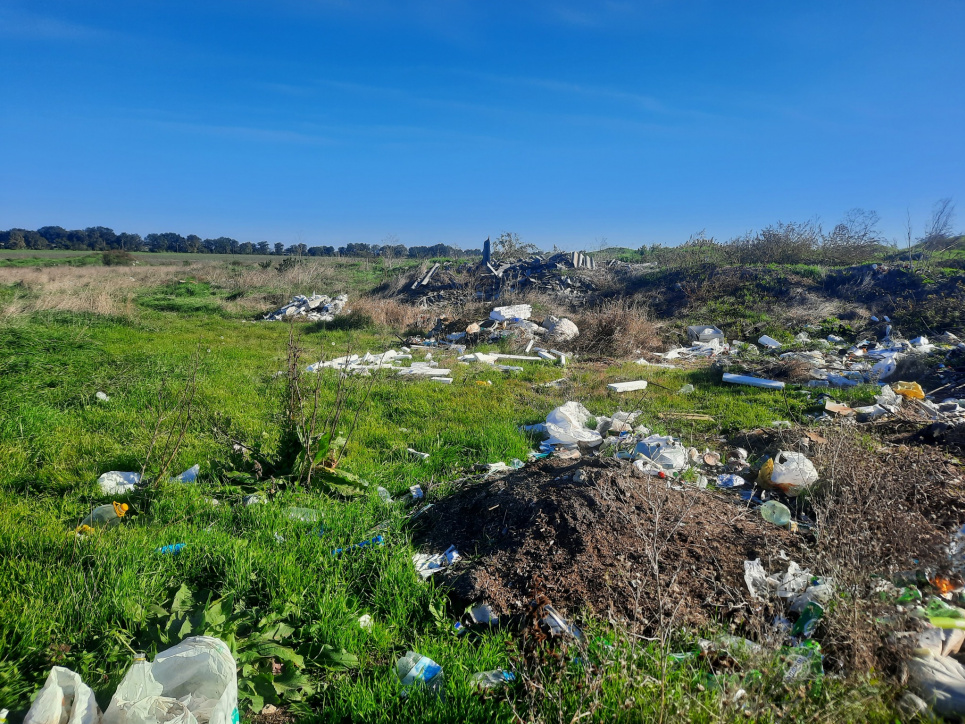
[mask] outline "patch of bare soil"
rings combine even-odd
[[[769,524],[733,494],[709,493],[676,481],[632,474],[628,464],[610,459],[590,459],[573,464],[549,458],[500,478],[472,482],[435,505],[434,517],[419,538],[427,550],[439,553],[453,544],[465,558],[437,575],[438,582],[448,584],[457,603],[487,602],[501,614],[521,612],[535,595],[544,594],[557,608],[572,615],[587,607],[601,617],[635,622],[650,630],[667,624],[700,626],[721,619],[749,623],[752,608],[744,579],[744,560],[760,557],[766,569],[787,567],[778,560],[780,550],[803,563],[802,536]]]

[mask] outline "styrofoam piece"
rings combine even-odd
[[[407,368],[399,368],[397,372],[398,376],[426,376],[435,377],[447,375],[451,373],[451,369],[447,369],[425,366],[414,366]]]
[[[724,373],[722,379],[723,382],[738,384],[771,389],[783,389],[785,386],[784,382],[728,373]]]
[[[633,381],[609,383],[607,387],[609,390],[620,393],[640,390],[644,390],[648,385],[648,381],[644,380],[639,380],[637,381]]]
[[[494,308],[490,314],[490,319],[497,321],[510,321],[516,319],[528,319],[532,314],[532,305],[524,304],[519,305],[514,305]]]

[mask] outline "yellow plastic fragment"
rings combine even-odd
[[[918,382],[897,382],[892,385],[893,391],[897,394],[910,399],[918,399],[923,400],[925,397],[923,390]]]

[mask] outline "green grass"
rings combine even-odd
[[[587,620],[588,648],[547,662],[542,672],[523,668],[504,631],[456,638],[449,629],[458,611],[446,611],[446,594],[413,574],[411,533],[400,508],[386,507],[373,492],[377,484],[400,496],[418,482],[433,501],[470,465],[524,457],[534,444],[520,429],[568,399],[580,399],[595,415],[642,408],[641,423],[696,444],[718,434],[761,426],[802,413],[809,405],[804,395],[722,386],[714,372],[644,368],[631,363],[605,369],[577,364],[565,369],[527,363],[523,373],[508,376],[485,366],[461,365],[435,351],[453,371],[454,385],[388,377],[375,380],[342,466],[371,482],[371,494],[349,502],[314,491],[284,489],[268,504],[245,507],[224,473],[245,465],[225,435],[271,457],[277,454],[284,430],[285,350],[289,327],[280,323],[249,323],[208,313],[208,303],[222,293],[209,285],[188,280],[140,293],[138,321],[51,312],[9,319],[0,326],[0,587],[0,702],[22,714],[53,662],[74,668],[93,687],[103,707],[130,663],[129,645],[144,633],[149,606],[163,604],[172,585],[230,595],[246,607],[276,612],[293,602],[289,620],[300,646],[332,645],[360,657],[357,670],[306,666],[317,691],[303,702],[286,704],[301,718],[331,721],[515,721],[514,710],[537,720],[569,721],[587,711],[586,721],[668,720],[745,721],[740,709],[721,703],[730,695],[707,686],[709,671],[699,662],[665,669],[665,659],[604,622]],[[108,470],[139,470],[150,444],[151,406],[171,396],[187,378],[194,354],[200,354],[197,406],[173,472],[199,463],[202,472],[196,485],[167,484],[132,499],[131,517],[119,527],[79,541],[72,531],[92,506],[109,501],[96,490],[95,479]],[[764,721],[836,707],[840,720],[886,720],[888,713],[879,703],[864,711],[847,708],[868,702],[844,684],[830,681],[803,697],[774,683],[757,718]],[[340,328],[334,325],[302,326],[303,365],[320,358],[398,345],[389,330]],[[448,688],[445,702],[419,695],[403,700],[393,669],[394,660],[410,647],[444,665]],[[505,696],[482,698],[468,690],[472,672],[511,666],[533,678],[543,691],[516,686]],[[367,538],[374,526],[387,521],[386,545],[334,558],[330,551]],[[654,382],[645,393],[608,394],[606,382],[642,378]],[[357,377],[339,432],[347,433],[368,381]],[[285,513],[292,506],[313,508],[322,515],[321,526],[292,520]],[[713,424],[660,417],[666,410],[713,415]],[[327,409],[335,393],[335,372],[323,373],[322,406]],[[157,556],[154,548],[171,543],[188,544],[179,556]],[[563,390],[535,386],[566,374],[571,386]],[[364,612],[376,621],[370,633],[357,625]],[[431,455],[424,463],[405,453],[408,446]],[[693,636],[683,632],[674,646],[692,646]],[[675,392],[688,381],[697,388],[692,395]],[[105,404],[94,397],[99,389],[111,396]]]
[[[60,266],[86,266],[102,264],[101,254],[88,252],[32,252],[25,254],[15,250],[0,251],[0,267],[37,267]]]

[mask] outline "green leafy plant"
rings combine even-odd
[[[322,667],[353,668],[359,664],[356,656],[331,645],[302,641],[293,619],[297,608],[291,601],[278,610],[263,613],[257,608],[250,608],[230,595],[213,599],[209,593],[199,605],[187,584],[183,584],[172,594],[166,607],[157,605],[150,607],[144,631],[134,640],[143,650],[167,648],[190,636],[210,636],[220,639],[229,647],[237,665],[239,697],[257,714],[267,704],[279,705],[286,702],[297,702],[314,693],[315,687],[307,673],[310,666]]]

